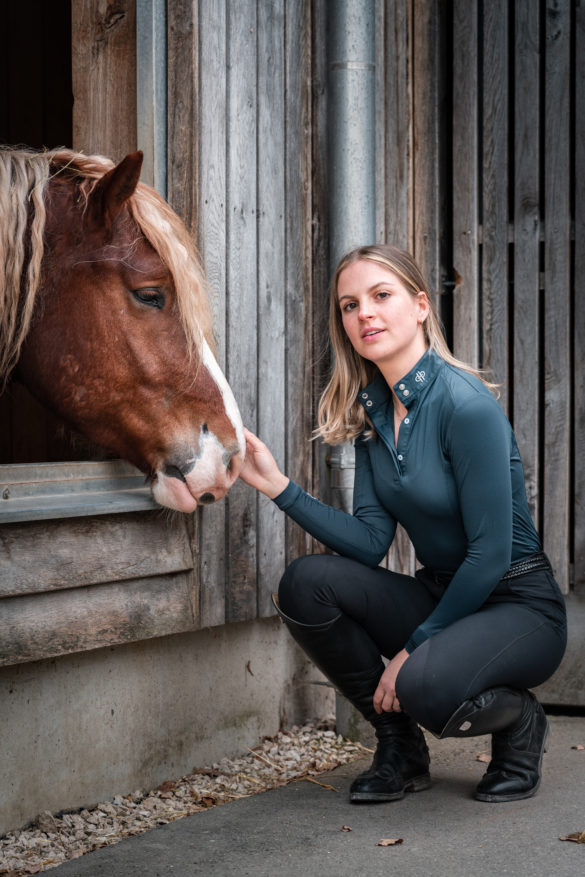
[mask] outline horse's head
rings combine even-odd
[[[139,182],[142,153],[130,155],[102,175],[83,176],[83,161],[66,160],[55,154],[45,195],[46,218],[43,261],[34,317],[17,364],[17,375],[44,403],[90,439],[136,464],[149,477],[155,499],[162,505],[188,513],[199,503],[210,503],[224,496],[239,474],[245,449],[242,424],[235,400],[211,350],[211,322],[203,278],[187,232],[177,216],[155,192]]]

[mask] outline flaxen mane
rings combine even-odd
[[[0,390],[18,360],[21,349],[31,324],[37,290],[40,282],[45,222],[44,190],[51,177],[61,173],[79,180],[81,190],[87,198],[97,180],[115,165],[109,159],[96,155],[88,156],[63,149],[40,153],[0,148]],[[199,347],[202,337],[214,349],[211,316],[207,288],[194,245],[183,223],[164,200],[151,188],[140,183],[128,203],[135,221],[173,275],[180,316],[191,352]]]

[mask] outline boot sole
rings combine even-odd
[[[534,796],[538,790],[541,782],[541,775],[543,755],[547,750],[547,744],[550,732],[550,726],[547,720],[547,725],[540,754],[539,767],[539,774],[538,779],[534,787],[527,791],[509,795],[484,793],[476,792],[474,797],[477,801],[492,803],[503,803],[526,799]]]
[[[415,792],[422,791],[429,788],[431,784],[430,774],[428,773],[409,779],[405,784],[403,790],[391,793],[385,793],[381,792],[377,793],[359,792],[350,793],[349,799],[351,803],[365,803],[369,802],[374,803],[378,802],[380,803],[400,800],[404,797],[406,792]]]

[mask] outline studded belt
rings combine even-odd
[[[540,552],[512,563],[509,569],[501,579],[510,579],[518,577],[530,572],[541,570],[552,570],[550,562],[547,556],[544,552]]]

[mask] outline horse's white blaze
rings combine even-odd
[[[223,398],[225,411],[233,426],[236,433],[237,440],[242,458],[244,457],[246,446],[241,416],[232,391],[220,367],[206,342],[203,340],[202,351],[202,360],[203,364],[210,374],[218,387]]]
[[[211,494],[216,499],[222,498],[227,492],[237,475],[245,454],[245,440],[241,416],[231,389],[207,343],[203,341],[202,350],[202,363],[217,386],[222,398],[226,415],[232,424],[236,435],[239,462],[233,471],[227,471],[227,462],[231,458],[234,448],[226,448],[211,430],[201,428],[197,443],[193,448],[193,456],[185,461],[184,481],[165,474],[161,469],[157,473],[152,488],[153,497],[160,504],[184,512],[192,512],[196,507],[200,498],[205,494]],[[190,441],[186,436],[181,444],[189,447]],[[187,472],[187,466],[191,467]]]

